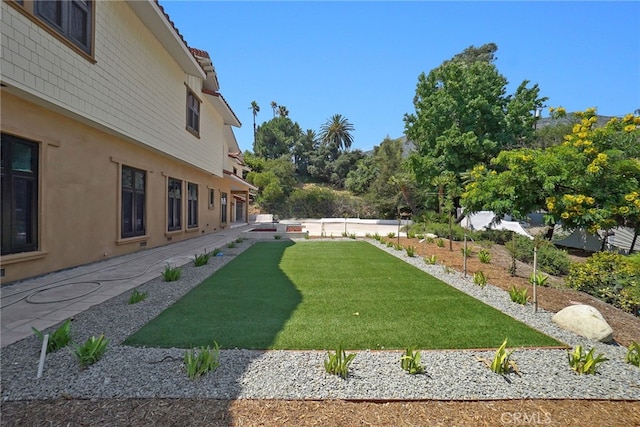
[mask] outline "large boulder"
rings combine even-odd
[[[592,340],[603,342],[609,342],[613,340],[613,330],[598,310],[592,306],[580,304],[581,305],[573,305],[566,307],[557,313],[552,317],[552,321],[561,328]]]

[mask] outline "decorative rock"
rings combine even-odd
[[[592,306],[582,304],[578,305],[573,305],[566,307],[557,313],[552,317],[552,321],[561,328],[592,340],[603,342],[609,342],[613,340],[613,330],[598,310]]]

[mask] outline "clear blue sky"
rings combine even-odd
[[[404,134],[403,115],[414,111],[412,102],[419,73],[428,72],[467,47],[493,42],[498,45],[496,66],[509,82],[507,93],[511,94],[523,79],[538,83],[549,106],[563,106],[570,112],[594,106],[601,115],[623,115],[640,108],[640,2],[316,2],[174,1],[159,0],[189,45],[209,52],[218,74],[221,91],[242,123],[242,128],[234,130],[242,150],[252,150],[253,134],[250,104],[254,99],[262,108],[256,120],[259,124],[272,118],[271,100],[287,107],[291,119],[305,129],[317,130],[332,114],[340,113],[355,126],[353,148],[368,150],[388,136],[396,138]]]

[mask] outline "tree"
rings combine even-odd
[[[301,137],[302,133],[299,125],[287,117],[277,117],[258,126],[257,131],[256,140],[254,144],[253,151],[257,156],[269,159],[276,159],[284,155],[289,155],[292,148]]]
[[[279,105],[278,108],[278,115],[281,117],[287,117],[289,114],[289,112],[286,106],[282,105]]]
[[[551,225],[561,222],[568,229],[583,227],[592,232],[624,226],[640,231],[640,117],[629,114],[621,120],[615,118],[602,127],[596,127],[597,117],[594,109],[574,114],[579,120],[564,138],[564,143],[543,149],[520,149],[501,152],[489,165],[478,165],[471,172],[463,196],[463,205],[471,212],[482,210],[493,210],[499,218],[509,214],[522,219],[529,213],[536,210],[546,210],[546,221]]]
[[[353,139],[354,126],[346,118],[339,114],[335,114],[328,119],[320,128],[320,135],[323,142],[327,144],[332,148],[337,150],[338,152],[344,149],[344,151],[348,151],[352,145]]]
[[[314,130],[308,129],[294,144],[292,151],[293,159],[296,169],[296,173],[301,180],[309,176],[308,168],[310,164],[312,155],[318,146],[318,138]]]
[[[276,117],[276,113],[278,106],[278,105],[275,101],[271,101],[271,103],[270,104],[273,111],[273,115],[274,119]]]
[[[256,138],[256,117],[259,111],[260,111],[260,107],[255,100],[251,102],[251,106],[249,107],[252,111],[253,119],[253,124],[254,140],[254,144],[255,146]]]
[[[537,84],[530,88],[525,80],[513,96],[506,96],[507,79],[499,73],[494,63],[496,47],[491,43],[477,48],[471,47],[434,69],[427,76],[423,73],[419,76],[414,99],[415,113],[404,115],[406,137],[416,145],[416,150],[410,157],[411,167],[420,185],[428,186],[432,178],[444,171],[451,171],[457,176],[472,169],[477,163],[486,163],[504,148],[525,143],[533,136],[534,110],[543,104],[546,98],[539,98]]]
[[[276,214],[287,215],[287,211],[286,202],[287,198],[295,188],[296,182],[294,176],[294,167],[289,158],[285,156],[277,159],[269,159],[264,161],[263,166],[263,170],[259,172],[251,171],[247,176],[247,180],[259,188],[256,201],[263,210]]]

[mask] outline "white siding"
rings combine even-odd
[[[219,159],[223,138],[223,122],[200,92],[202,83],[200,77],[187,75],[154,35],[138,18],[126,2],[118,1],[95,1],[95,65],[81,56],[3,1],[1,6],[2,18],[2,55],[0,69],[4,82],[48,103],[55,109],[108,129],[123,136],[168,154],[221,177],[223,159]],[[186,131],[186,83],[203,101],[201,112],[201,139]]]

